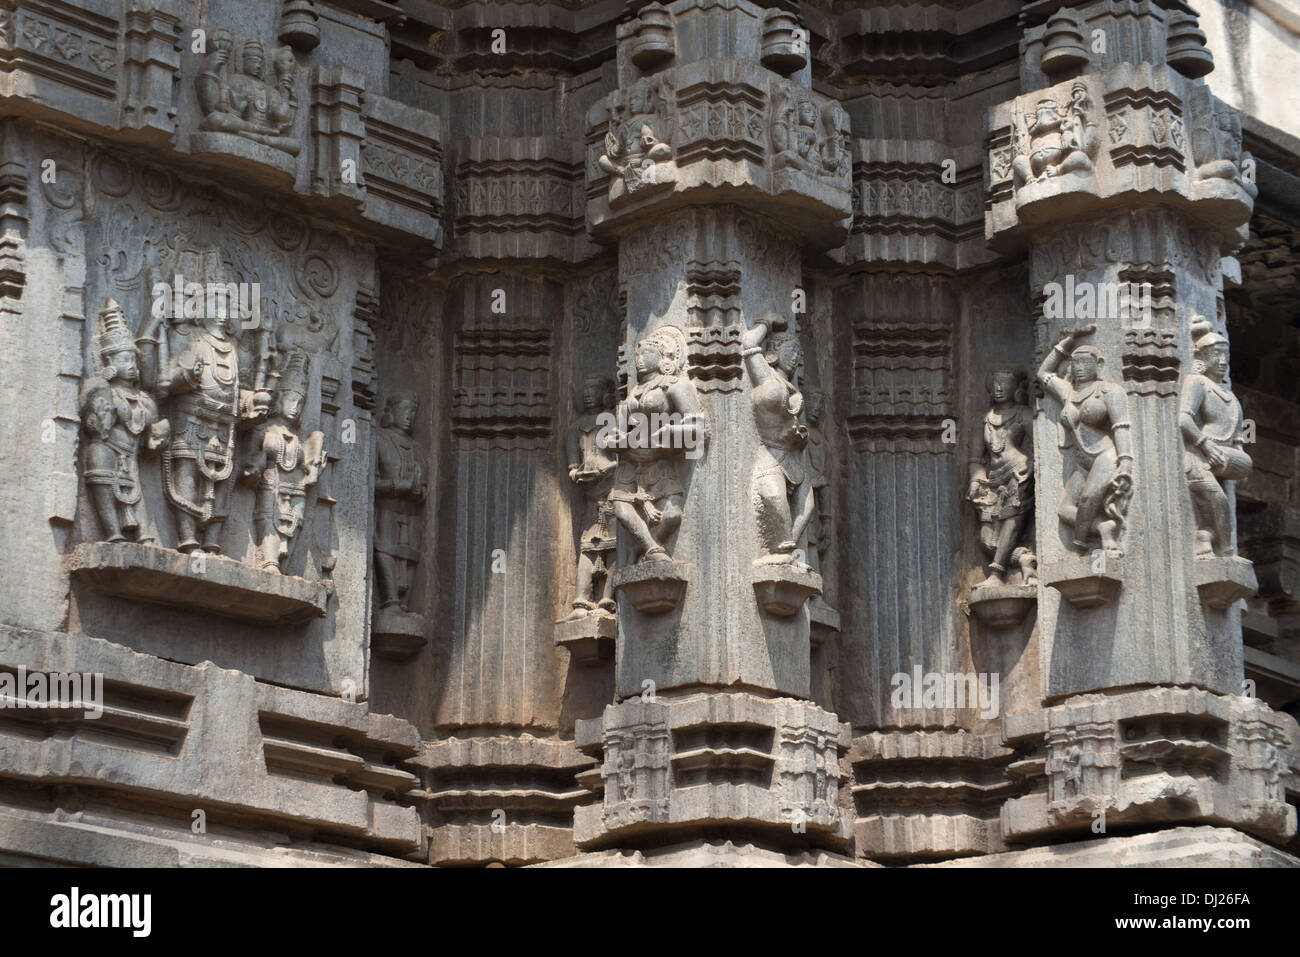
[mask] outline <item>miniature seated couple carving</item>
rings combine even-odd
[[[204,131],[233,134],[296,156],[302,147],[291,132],[297,109],[293,88],[297,65],[291,47],[280,47],[271,54],[271,66],[275,76],[274,84],[266,77],[267,52],[262,43],[255,39],[245,39],[237,45],[229,33],[218,29],[211,34],[212,47],[207,68],[196,77],[196,90],[203,115],[199,128]]]
[[[221,531],[229,514],[230,486],[236,463],[236,433],[251,429],[250,453],[238,479],[255,489],[253,524],[258,543],[258,565],[278,572],[304,519],[307,490],[315,484],[325,461],[324,436],[317,430],[304,438],[299,430],[309,388],[309,358],[304,351],[290,351],[282,370],[274,368],[277,356],[264,336],[253,388],[241,384],[239,353],[227,318],[208,314],[192,325],[154,316],[138,339],[132,336],[122,308],[110,298],[99,315],[98,374],[87,377],[81,389],[82,423],[87,436],[82,474],[106,541],[157,542],[140,512],[139,456],[162,450],[162,487],[175,519],[178,551],[221,553]],[[159,400],[166,400],[168,417],[160,417]]]

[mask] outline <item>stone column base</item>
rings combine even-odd
[[[844,847],[849,839],[849,824],[839,807],[840,755],[849,745],[849,727],[813,703],[786,698],[767,699],[749,693],[707,693],[678,698],[634,699],[607,707],[602,718],[577,722],[577,747],[603,762],[598,773],[584,776],[584,783],[603,798],[601,803],[574,808],[575,843],[582,849],[597,849],[634,840],[639,844],[676,842],[703,828],[722,826],[767,834],[772,841],[795,846]]]
[[[1198,826],[1174,828],[1153,833],[1083,841],[916,866],[953,868],[1106,868],[1129,867],[1155,868],[1228,867],[1252,868],[1263,867],[1300,868],[1300,859],[1231,828]]]
[[[1163,826],[1179,822],[1227,825],[1282,844],[1296,834],[1296,810],[1284,799],[1289,781],[1295,781],[1294,757],[1300,732],[1293,717],[1275,712],[1258,699],[1218,695],[1198,689],[1154,688],[1122,693],[1081,695],[1045,710],[1005,718],[1004,740],[1018,750],[1009,770],[1024,781],[1029,793],[1003,803],[1002,836],[1010,844],[1053,839],[1072,833],[1104,834],[1117,827]]]

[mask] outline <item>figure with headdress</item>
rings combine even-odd
[[[1244,451],[1241,430],[1243,418],[1241,406],[1227,381],[1229,346],[1227,338],[1214,331],[1211,322],[1200,316],[1194,316],[1191,325],[1195,361],[1194,373],[1185,377],[1180,399],[1180,427],[1184,442],[1184,466],[1196,518],[1196,558],[1236,555],[1232,537],[1232,510],[1223,482],[1245,479],[1253,468],[1252,458]]]
[[[98,374],[87,378],[82,385],[80,403],[82,426],[88,438],[84,450],[83,477],[106,542],[119,542],[131,539],[150,544],[155,539],[142,514],[139,455],[157,450],[167,442],[169,422],[160,418],[156,399],[141,386],[140,353],[121,306],[110,297],[98,315],[97,355],[100,365]]]
[[[757,563],[780,564],[796,562],[796,552],[816,506],[805,460],[807,431],[802,421],[804,399],[797,381],[803,357],[798,338],[775,312],[768,310],[742,336],[742,358],[749,377],[751,407],[760,442],[753,468],[751,486],[757,518],[761,551]]]
[[[1050,98],[1040,100],[1034,112],[1026,117],[1026,130],[1028,134],[1027,155],[1016,156],[1012,165],[1016,188],[1032,181],[1064,176],[1071,173],[1090,174],[1094,171],[1093,157],[1098,153],[1100,138],[1092,116],[1093,108],[1086,84],[1077,80],[1072,86],[1069,102],[1063,105]]]
[[[634,560],[671,561],[667,548],[681,521],[684,498],[682,467],[688,451],[701,448],[707,436],[704,412],[697,393],[686,372],[686,343],[684,334],[676,327],[664,324],[637,343],[634,358],[636,381],[616,411],[617,427],[603,442],[605,448],[619,448],[618,463],[609,497],[616,517],[633,540]]]
[[[970,464],[968,499],[977,508],[980,525],[980,544],[991,559],[985,585],[1006,585],[1006,576],[1012,564],[1018,564],[1025,585],[1037,581],[1037,563],[1033,548],[1033,413],[1026,403],[1026,375],[1021,369],[999,366],[989,373],[986,381],[991,407],[984,417],[982,432]]]
[[[273,85],[266,76],[267,57],[265,47],[257,39],[245,39],[237,44],[227,31],[214,31],[211,38],[212,50],[207,68],[196,77],[197,96],[204,115],[200,125],[200,130],[235,134],[293,155],[300,153],[300,144],[291,134],[296,111],[293,86],[296,64],[291,49],[284,47],[276,50],[271,59],[276,78]],[[237,50],[238,63],[232,56],[232,50]]]
[[[388,396],[376,436],[377,456],[375,495],[374,555],[378,601],[381,608],[397,608],[409,612],[410,590],[422,552],[422,512],[428,489],[424,451],[414,434],[420,399],[412,392],[397,392]]]
[[[258,565],[262,570],[280,572],[294,538],[304,523],[307,490],[315,485],[325,464],[324,434],[316,430],[304,439],[299,434],[310,383],[308,355],[296,349],[290,354],[277,386],[274,406],[269,419],[253,432],[253,453],[240,478],[255,488],[254,529],[258,544]]]
[[[159,393],[172,395],[169,407],[172,435],[163,455],[163,486],[177,524],[177,548],[184,553],[199,549],[218,555],[221,551],[220,535],[229,512],[230,484],[234,471],[236,430],[264,420],[270,408],[271,394],[260,381],[250,390],[241,385],[239,355],[228,310],[208,304],[199,320],[175,323],[166,316],[159,317],[150,342],[157,357]],[[219,257],[209,254],[206,268],[217,269]]]
[[[602,415],[612,410],[615,398],[614,383],[607,377],[592,373],[585,378],[579,399],[579,415],[567,437],[566,444],[569,478],[584,492],[583,526],[578,545],[577,589],[572,612],[566,620],[576,620],[601,611],[612,612],[617,609],[612,597],[612,573],[616,543],[612,502],[608,498],[617,464],[616,460],[599,442]],[[601,581],[598,598],[596,580]]]
[[[1125,527],[1128,503],[1133,491],[1132,465],[1133,457],[1126,394],[1122,386],[1099,378],[1104,360],[1094,345],[1072,348],[1077,339],[1095,332],[1095,326],[1089,325],[1077,330],[1064,331],[1038,371],[1038,380],[1046,392],[1061,403],[1062,449],[1074,448],[1073,467],[1068,470],[1058,513],[1061,522],[1072,530],[1072,547],[1087,552],[1093,536],[1099,537],[1106,555],[1117,558],[1123,555],[1121,540]],[[1069,379],[1056,374],[1056,369],[1069,357]]]

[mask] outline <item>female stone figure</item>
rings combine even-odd
[[[681,521],[684,492],[680,468],[688,451],[701,448],[706,438],[704,415],[695,387],[685,373],[686,345],[684,334],[675,326],[661,326],[636,344],[635,356],[636,383],[616,412],[617,427],[603,442],[604,447],[620,449],[610,497],[615,516],[634,541],[633,554],[648,561],[671,561],[667,548]]]
[[[139,350],[129,331],[122,307],[110,298],[99,314],[98,355],[101,365],[99,375],[88,378],[81,389],[81,417],[87,440],[84,452],[83,477],[107,542],[118,542],[133,539],[148,543],[154,540],[147,531],[141,536],[142,517],[137,511],[141,498],[138,460],[143,443],[145,453],[154,451],[166,442],[169,422],[159,417],[155,398],[140,386]]]
[[[614,384],[609,378],[598,375],[588,375],[580,395],[580,415],[567,439],[568,476],[584,493],[583,529],[580,536],[576,596],[568,620],[577,620],[599,610],[613,613],[617,607],[612,597],[613,552],[616,544],[612,519],[612,509],[608,496],[617,462],[598,442],[602,413],[609,413],[614,404]],[[597,578],[601,579],[600,597],[596,597],[595,582]]]
[[[1019,563],[1025,585],[1037,581],[1036,559],[1033,550],[1033,469],[1032,446],[1033,413],[1025,403],[1026,376],[1021,370],[998,366],[985,379],[992,407],[985,415],[976,456],[970,464],[970,482],[967,497],[978,509],[980,524],[980,544],[991,558],[988,577],[983,585],[1003,585],[1011,562]]]
[[[1229,362],[1228,340],[1213,331],[1212,325],[1202,317],[1194,316],[1191,326],[1195,359],[1194,373],[1185,378],[1180,401],[1180,427],[1185,443],[1184,465],[1196,517],[1196,558],[1234,555],[1231,506],[1222,482],[1246,478],[1253,466],[1251,458],[1242,448],[1242,412],[1240,404],[1229,386],[1224,382]]]
[[[758,523],[761,553],[756,561],[767,565],[795,562],[795,551],[812,515],[815,504],[804,458],[807,430],[800,420],[804,399],[795,382],[803,355],[796,336],[787,330],[768,336],[769,330],[784,323],[777,314],[768,310],[742,336],[742,357],[751,383],[750,401],[760,441],[753,468],[751,489]]]
[[[240,477],[255,488],[254,530],[258,541],[258,561],[260,569],[279,573],[293,540],[304,523],[307,490],[315,485],[325,462],[324,434],[316,430],[304,439],[298,434],[310,382],[306,353],[294,352],[290,356],[278,389],[271,418],[254,433],[254,454]]]
[[[1064,332],[1039,369],[1038,380],[1046,392],[1062,404],[1060,419],[1063,436],[1061,448],[1075,447],[1073,467],[1066,478],[1058,516],[1072,531],[1072,547],[1085,552],[1093,535],[1099,536],[1106,555],[1117,558],[1123,556],[1121,542],[1132,485],[1131,465],[1133,459],[1126,393],[1120,385],[1099,379],[1103,359],[1095,346],[1083,346],[1070,350],[1076,340],[1095,331],[1093,324],[1078,330]],[[1055,370],[1069,357],[1069,380],[1056,374]]]
[[[374,554],[378,599],[381,608],[400,607],[402,611],[409,611],[410,589],[421,556],[422,540],[422,510],[428,486],[423,449],[413,435],[419,404],[418,396],[410,392],[397,392],[388,397],[377,435],[377,461],[375,491],[376,506],[374,540]]]

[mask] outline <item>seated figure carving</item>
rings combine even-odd
[[[212,50],[207,68],[195,79],[198,99],[204,115],[200,125],[200,130],[233,134],[296,156],[301,150],[300,142],[291,134],[297,108],[292,89],[297,66],[291,49],[286,46],[275,50],[270,59],[275,78],[273,83],[266,75],[266,51],[260,41],[249,39],[241,41],[236,48],[231,36],[223,31],[215,31],[211,38]]]

